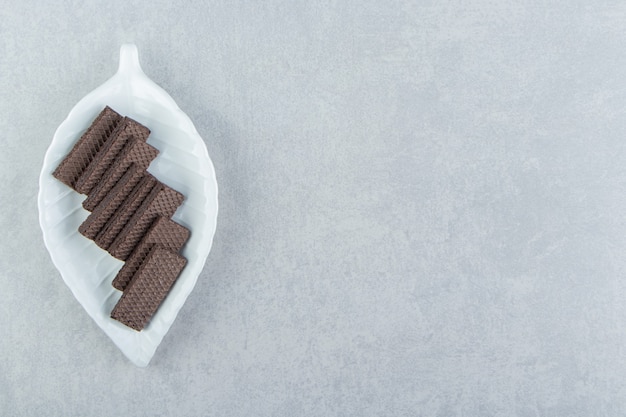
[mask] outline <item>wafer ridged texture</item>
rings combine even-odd
[[[54,177],[74,189],[77,181],[80,176],[91,162],[100,149],[123,117],[107,106],[96,118],[87,130],[76,143],[70,152],[53,173]]]
[[[97,245],[104,249],[108,249],[110,245],[114,242],[119,233],[127,225],[129,221],[134,215],[143,202],[151,193],[155,186],[158,186],[158,182],[151,174],[146,174],[134,188],[129,196],[116,211],[99,233],[95,240]]]
[[[77,191],[87,195],[92,189],[101,179],[110,166],[114,163],[115,159],[126,144],[131,138],[145,142],[150,133],[149,129],[130,118],[124,117],[111,134],[109,139],[105,142],[91,162],[78,179],[75,187]]]
[[[111,313],[112,318],[138,331],[145,327],[164,299],[186,264],[185,258],[164,248],[154,246],[135,275]]]
[[[105,198],[93,211],[81,225],[79,228],[79,232],[89,239],[95,239],[98,234],[105,226],[120,206],[124,203],[131,193],[134,188],[145,174],[144,170],[132,163],[130,167]]]
[[[171,217],[184,200],[184,196],[177,191],[161,183],[161,189],[155,188],[128,222],[124,228],[118,235],[115,240],[108,248],[110,254],[121,260],[126,260],[146,233],[152,223],[158,216]]]
[[[132,163],[134,163],[143,169],[147,169],[150,163],[155,159],[158,154],[158,150],[140,139],[130,139],[116,157],[114,161],[103,175],[97,185],[93,187],[88,197],[83,203],[83,207],[88,210],[92,210],[101,202]]]
[[[153,223],[148,231],[141,241],[134,250],[118,273],[113,281],[113,286],[117,289],[124,291],[134,275],[143,263],[153,246],[161,247],[176,253],[179,251],[188,239],[190,234],[189,230],[183,226],[166,217],[159,216]]]

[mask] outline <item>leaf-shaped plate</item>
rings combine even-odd
[[[145,75],[139,64],[137,48],[131,44],[121,46],[119,69],[113,77],[83,98],[71,111],[65,121],[59,126],[47,151],[40,176],[38,202],[40,224],[46,246],[56,267],[76,298],[93,319],[131,361],[138,366],[147,366],[159,345],[194,286],[209,253],[216,227],[218,205],[215,173],[205,145],[191,121],[168,94]],[[188,263],[148,326],[142,332],[137,332],[110,318],[110,312],[122,294],[110,285],[122,263],[79,233],[78,228],[89,214],[81,205],[84,197],[51,176],[54,170],[106,104],[124,116],[129,116],[148,127],[151,131],[148,142],[161,151],[147,170],[161,181],[184,194],[185,201],[172,218],[189,229],[191,236],[181,253],[187,258]]]

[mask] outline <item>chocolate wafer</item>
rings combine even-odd
[[[107,140],[109,136],[121,120],[122,116],[107,106],[106,106],[76,143],[70,152],[56,169],[53,173],[54,177],[74,189],[76,183],[80,176],[90,163],[103,145]]]
[[[111,317],[129,327],[139,331],[143,329],[157,310],[188,261],[183,257],[159,246],[153,246],[140,268],[135,275],[111,313]]]
[[[146,173],[141,179],[127,198],[115,212],[96,237],[95,241],[97,245],[104,249],[108,249],[112,242],[114,242],[120,231],[124,229],[128,222],[134,215],[137,210],[141,206],[143,202],[152,191],[159,183],[152,175]]]
[[[190,231],[183,226],[166,217],[158,217],[153,223],[148,231],[132,253],[128,258],[123,266],[119,271],[113,281],[113,286],[119,290],[124,291],[134,275],[143,263],[153,246],[158,246],[169,250],[173,252],[178,253],[189,237]]]
[[[88,238],[94,240],[98,234],[104,227],[120,206],[124,203],[131,193],[134,188],[145,174],[145,171],[133,163],[108,194],[79,227],[79,232]]]
[[[105,197],[132,163],[136,164],[143,169],[146,169],[152,160],[157,156],[159,151],[155,148],[141,140],[134,138],[128,141],[115,160],[103,175],[98,184],[93,187],[88,197],[83,203],[83,207],[88,210],[93,210]]]
[[[148,196],[134,214],[128,221],[126,225],[108,248],[109,253],[120,260],[126,260],[146,233],[152,223],[158,216],[171,217],[179,206],[182,204],[184,197],[181,193],[159,182],[152,190]]]
[[[116,157],[122,149],[131,138],[137,139],[145,142],[150,133],[149,129],[130,118],[124,117],[118,124],[108,139],[102,146],[91,162],[77,180],[74,188],[79,192],[87,195],[100,180],[109,167],[114,163]]]

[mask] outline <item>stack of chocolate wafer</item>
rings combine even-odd
[[[147,172],[147,168],[160,152],[146,142],[151,130],[132,119],[122,116],[107,106],[98,116],[53,173],[55,177],[78,192],[87,195],[82,206],[91,213],[79,228],[79,232],[116,258],[126,262],[113,281],[113,286],[124,293],[111,313],[111,317],[138,331],[143,329],[156,311],[185,266],[187,261],[179,252],[189,237],[190,231],[170,218],[185,199],[182,194],[164,184]]]

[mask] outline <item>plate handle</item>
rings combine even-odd
[[[139,62],[138,55],[138,50],[135,44],[123,44],[120,49],[120,57],[118,70],[117,72],[121,74],[125,74],[129,75],[134,73],[144,75]]]

